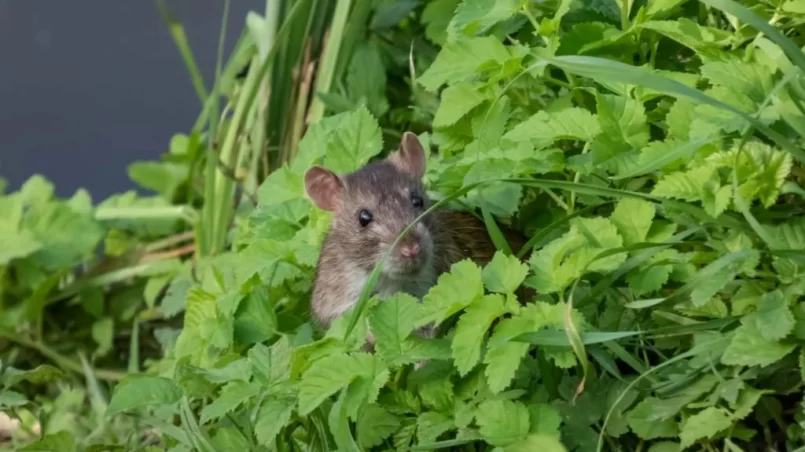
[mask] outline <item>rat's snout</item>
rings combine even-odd
[[[417,233],[412,231],[399,242],[397,249],[400,256],[407,259],[416,259],[421,253],[422,248],[420,235]]]
[[[406,243],[401,246],[400,252],[402,256],[410,258],[415,258],[420,252],[421,248],[418,242],[414,242],[410,243]]]

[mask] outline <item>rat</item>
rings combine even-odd
[[[398,149],[385,159],[372,162],[351,173],[339,175],[319,165],[310,166],[304,177],[306,192],[317,207],[333,213],[332,222],[322,244],[315,277],[311,308],[314,318],[325,328],[356,304],[371,272],[404,229],[429,208],[430,204],[422,182],[426,169],[426,154],[416,134],[405,131]],[[401,291],[421,299],[437,281],[438,277],[457,262],[468,258],[480,265],[488,264],[497,250],[484,223],[471,213],[457,210],[438,209],[429,213],[411,228],[406,236],[402,237],[384,265],[373,292],[385,298]],[[502,229],[514,252],[518,251],[526,242],[523,236],[507,228]],[[436,329],[427,326],[416,333],[432,338]],[[375,343],[371,331],[367,340],[370,347]]]

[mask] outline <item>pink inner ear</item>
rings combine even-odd
[[[335,210],[338,204],[341,195],[342,185],[339,178],[333,173],[321,167],[313,167],[305,174],[305,184],[308,195],[318,207],[324,210],[331,211]]]

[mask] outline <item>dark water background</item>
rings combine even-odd
[[[79,187],[88,188],[96,203],[109,195],[134,187],[127,177],[126,166],[133,161],[155,159],[165,152],[172,134],[189,131],[200,111],[200,104],[180,56],[153,0],[0,0],[0,176],[9,180],[9,190],[14,190],[35,172],[55,182],[58,196],[70,196]],[[169,9],[182,21],[209,91],[212,84],[224,1],[220,0],[168,0]],[[232,0],[230,11],[226,51],[230,51],[242,30],[248,10],[265,11],[265,0]]]

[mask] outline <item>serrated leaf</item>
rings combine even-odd
[[[358,442],[360,446],[368,448],[382,444],[384,439],[388,438],[392,434],[400,427],[400,418],[386,410],[383,406],[376,404],[369,404],[360,411],[356,426]]]
[[[487,331],[495,319],[506,312],[504,298],[497,294],[485,296],[473,303],[459,319],[451,346],[453,359],[460,375],[463,376],[473,369],[480,359],[481,355],[481,346],[486,336]]]
[[[172,381],[166,378],[146,375],[132,375],[127,377],[116,386],[106,410],[106,416],[111,416],[115,414],[139,408],[173,404],[179,401],[182,396],[182,390]]]
[[[644,242],[651,227],[656,211],[654,205],[648,201],[632,198],[625,198],[619,202],[610,218],[617,228],[620,234],[623,238],[624,245],[629,246],[638,243]]]
[[[260,344],[256,344],[248,351],[248,361],[251,367],[253,375],[260,384],[267,387],[283,382],[290,378],[291,358],[291,347],[290,342],[287,336],[283,336],[270,347]]]
[[[201,413],[200,421],[205,424],[210,420],[219,418],[234,410],[243,403],[252,397],[256,396],[260,392],[260,387],[255,384],[242,381],[234,381],[224,385],[219,396],[210,404],[204,407]]]
[[[730,61],[712,61],[701,66],[701,73],[710,80],[713,84],[721,86],[735,92],[739,92],[749,96],[755,101],[759,103],[764,101],[767,95],[775,87],[770,68],[757,63],[749,63],[736,60]]]
[[[190,167],[185,164],[169,162],[134,162],[128,166],[128,174],[130,179],[142,187],[152,190],[158,193],[167,200],[172,200],[177,189],[188,179],[190,172]]]
[[[433,127],[447,127],[454,124],[470,112],[474,108],[484,102],[485,96],[480,92],[479,87],[468,83],[459,83],[448,87],[442,92],[441,101],[435,115],[433,122]]]
[[[415,297],[402,293],[397,293],[389,299],[384,301],[373,308],[369,315],[369,326],[376,339],[376,349],[387,363],[391,363],[406,355],[407,347],[404,341],[414,329],[417,320],[421,315],[421,305]]]
[[[732,421],[728,412],[724,409],[713,407],[709,407],[688,418],[683,422],[679,436],[681,440],[681,447],[685,448],[694,444],[697,440],[705,438],[711,438],[719,432],[728,428],[732,425]]]
[[[512,293],[518,288],[525,278],[528,272],[528,266],[514,256],[507,256],[503,252],[497,251],[490,262],[483,270],[482,277],[484,284],[489,291],[501,293]]]
[[[654,187],[652,194],[656,196],[681,199],[687,201],[695,201],[703,199],[703,191],[708,184],[719,183],[714,178],[714,167],[710,165],[706,165],[684,172],[676,172],[665,176]]]
[[[751,315],[744,318],[741,326],[736,329],[731,341],[720,360],[726,365],[745,366],[758,366],[765,367],[780,360],[796,348],[795,344],[782,343],[765,339],[758,329],[756,319]]]
[[[449,42],[443,47],[432,64],[420,77],[418,81],[426,90],[434,92],[445,83],[456,83],[476,75],[482,66],[487,67],[491,64],[501,65],[513,57],[509,50],[496,37],[486,36],[480,37],[464,38]]]
[[[542,403],[528,406],[530,422],[529,433],[553,436],[558,438],[560,435],[560,427],[563,419],[557,409],[550,405]]]
[[[507,446],[502,449],[506,452],[528,452],[532,451],[549,452],[567,452],[568,449],[565,446],[557,437],[543,434],[529,434],[526,438],[513,444]]]
[[[266,446],[271,446],[275,438],[282,428],[289,423],[293,412],[296,406],[296,398],[292,396],[282,395],[270,396],[263,400],[258,411],[255,426],[255,434],[259,444]]]
[[[571,107],[555,112],[547,112],[542,110],[516,126],[502,138],[515,143],[530,142],[538,149],[545,148],[555,141],[563,139],[570,140],[592,141],[601,131],[599,123],[595,115],[582,108]]]
[[[298,175],[303,174],[312,164],[323,160],[323,165],[336,173],[345,173],[355,171],[383,149],[383,141],[381,131],[376,120],[364,105],[354,110],[327,117],[311,125],[300,142],[297,156],[290,167],[292,172]]]
[[[425,444],[433,442],[442,434],[456,427],[451,418],[443,414],[435,412],[426,412],[419,415],[417,419],[417,440],[419,444]]]
[[[455,10],[455,14],[450,22],[448,32],[448,36],[460,33],[471,35],[475,35],[494,25],[511,17],[518,11],[519,5],[517,0],[463,0]]]
[[[668,437],[674,437],[678,435],[679,431],[677,424],[672,418],[658,419],[654,418],[654,405],[660,400],[652,397],[643,400],[626,415],[627,422],[630,428],[636,435],[645,440]]]
[[[782,292],[778,290],[763,295],[758,302],[757,309],[757,313],[754,317],[757,325],[757,329],[765,340],[776,341],[785,338],[793,329],[795,320]]]
[[[317,407],[326,399],[360,377],[364,377],[372,379],[376,376],[385,371],[383,364],[377,357],[363,353],[357,353],[350,355],[341,353],[327,356],[314,362],[303,375],[299,385],[299,413],[303,416],[307,415]]]
[[[505,447],[524,440],[529,431],[529,414],[527,408],[519,402],[508,400],[488,400],[479,404],[476,419],[480,428],[480,432],[486,442],[497,447]]]
[[[417,323],[416,327],[432,323],[439,324],[447,318],[468,306],[483,295],[482,271],[475,263],[467,259],[452,265],[450,271],[439,276],[437,283],[423,298],[422,309],[422,314]]]

